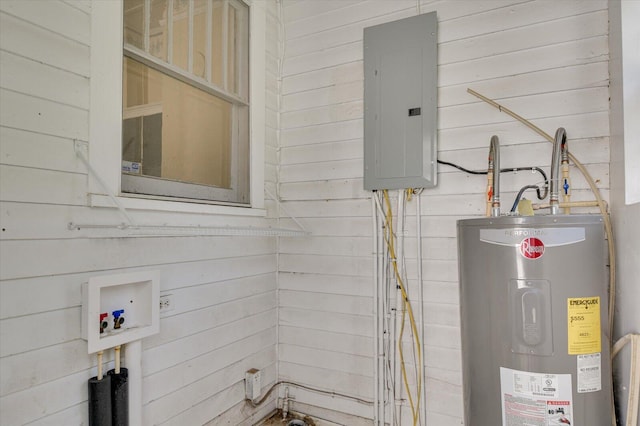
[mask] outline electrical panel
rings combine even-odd
[[[364,188],[368,190],[435,187],[437,178],[437,15],[433,12],[366,28],[364,31]]]

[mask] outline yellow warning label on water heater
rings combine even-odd
[[[601,352],[600,304],[600,297],[587,297],[583,298],[567,298],[568,326],[568,355],[578,355],[596,353]]]

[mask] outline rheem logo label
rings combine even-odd
[[[525,258],[532,259],[536,259],[542,256],[544,252],[545,247],[543,242],[539,239],[534,237],[530,237],[524,239],[520,244],[520,252]]]

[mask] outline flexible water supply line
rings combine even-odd
[[[565,140],[561,147],[561,159],[562,177],[563,201],[565,204],[570,203],[571,189],[571,184],[569,171],[569,158],[568,143],[565,137]],[[570,207],[568,206],[563,208],[563,213],[568,215],[570,212]]]
[[[492,136],[490,141],[489,162],[488,169],[489,167],[489,172],[492,176],[493,183],[492,187],[491,216],[496,217],[500,217],[500,164],[499,141],[498,136]]]
[[[550,192],[550,215],[557,215],[559,212],[559,177],[558,179],[561,152],[564,148],[566,141],[566,131],[563,127],[557,129],[554,140],[552,152]]]
[[[485,216],[490,217],[492,213],[492,209],[493,187],[493,180],[494,172],[493,165],[490,163],[488,168],[487,175],[486,199],[486,211]]]

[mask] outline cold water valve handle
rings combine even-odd
[[[114,329],[120,329],[122,324],[124,323],[124,318],[123,313],[124,315],[124,309],[119,309],[121,310],[116,310],[112,312],[112,315],[114,319]]]

